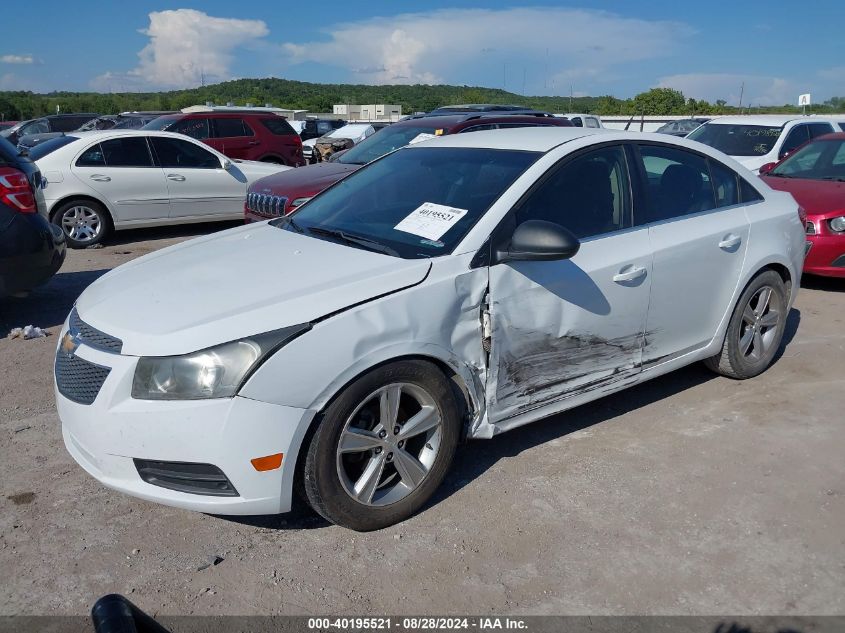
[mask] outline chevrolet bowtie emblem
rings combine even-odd
[[[68,331],[62,338],[60,346],[61,351],[66,354],[70,358],[72,358],[80,344],[80,340],[72,331]]]

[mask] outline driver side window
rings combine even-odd
[[[514,212],[517,225],[529,220],[543,220],[556,223],[568,229],[579,239],[608,233],[631,226],[631,198],[626,156],[622,146],[608,146],[581,155],[553,169],[544,180]]]
[[[204,149],[193,143],[176,138],[166,137],[150,137],[155,152],[162,168],[190,168],[213,169],[221,168],[221,164],[216,155]]]

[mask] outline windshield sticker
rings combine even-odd
[[[396,230],[416,235],[429,240],[439,241],[441,237],[461,219],[469,210],[456,208],[429,202],[424,202],[393,228]]]
[[[432,134],[426,133],[420,133],[415,137],[408,142],[408,145],[410,145],[424,141],[436,138],[436,136]]]

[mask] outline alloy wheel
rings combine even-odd
[[[62,230],[72,239],[78,242],[83,243],[91,242],[99,236],[103,228],[103,224],[99,215],[95,210],[89,207],[81,205],[77,205],[69,208],[62,213],[61,222]]]
[[[777,328],[781,317],[779,306],[773,305],[772,300],[774,289],[767,285],[758,289],[751,297],[743,310],[742,321],[739,330],[739,350],[744,357],[752,361],[759,361],[768,353],[776,341]]]
[[[405,498],[421,484],[434,464],[439,450],[442,436],[442,418],[437,404],[427,391],[417,385],[406,383],[393,383],[382,387],[365,398],[348,418],[340,435],[337,448],[337,471],[344,489],[349,496],[359,503],[370,506],[386,506]]]

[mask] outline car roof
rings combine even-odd
[[[179,133],[156,130],[130,129],[111,129],[107,130],[76,131],[64,133],[65,136],[76,137],[82,140],[90,141],[93,140],[100,140],[115,137],[139,136],[143,137],[148,136],[166,136],[191,140],[197,142],[196,140]]]
[[[730,124],[735,125],[739,124],[752,125],[782,125],[795,120],[801,120],[809,122],[826,122],[829,120],[836,120],[843,117],[841,115],[832,117],[822,116],[818,117],[814,115],[807,116],[799,114],[767,114],[763,115],[737,115],[717,117],[707,122],[709,124]]]
[[[637,132],[599,128],[565,127],[525,127],[517,128],[473,132],[469,134],[445,135],[432,140],[428,140],[408,146],[407,150],[425,147],[447,147],[515,150],[547,152],[560,145],[590,136],[599,136],[595,141],[624,143],[639,142],[651,142],[666,145],[673,145],[716,157],[727,165],[741,166],[735,160],[709,146],[684,138],[649,132]]]
[[[604,135],[608,134],[605,130],[594,128],[542,126],[544,127],[528,127],[474,132],[467,134],[444,135],[434,140],[426,141],[409,146],[411,148],[430,146],[447,147],[496,149],[546,152],[559,145],[586,136],[596,134]],[[632,133],[625,133],[624,138],[631,138]]]

